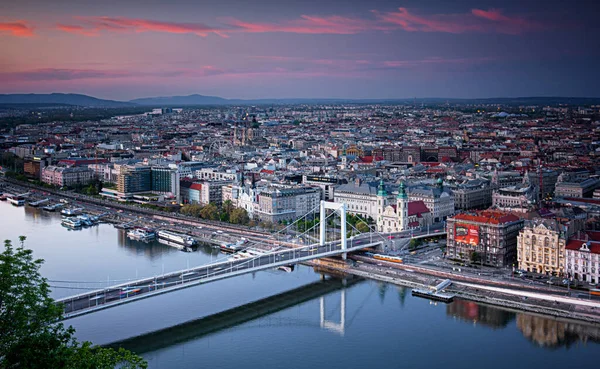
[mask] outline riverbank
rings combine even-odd
[[[515,310],[544,315],[544,316],[584,322],[600,326],[600,302],[583,300],[548,294],[544,298],[534,297],[536,293],[532,291],[512,289],[507,285],[503,288],[490,286],[483,284],[459,282],[453,280],[454,284],[445,290],[452,293],[458,298],[465,300],[492,305]],[[312,266],[324,268],[343,273],[405,287],[424,289],[428,289],[441,281],[441,277],[394,268],[389,265],[379,265],[367,263],[361,263],[354,266],[347,265],[344,267],[341,263],[329,262],[320,266],[319,261],[315,261]]]

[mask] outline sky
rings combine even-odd
[[[409,98],[418,97],[469,98],[540,96],[600,97],[600,21],[600,1],[504,0],[374,0],[368,1],[346,0],[102,0],[21,0],[0,2],[0,93],[81,93],[102,98],[125,100],[144,97],[197,94],[236,98]]]

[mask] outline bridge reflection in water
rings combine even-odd
[[[345,327],[345,308],[346,288],[359,283],[364,280],[350,277],[347,279],[340,279],[328,278],[279,294],[215,314],[178,325],[124,340],[112,343],[106,346],[118,348],[123,347],[139,354],[149,352],[194,340],[212,333],[237,326],[256,319],[264,317],[316,298],[320,298],[320,324],[321,328],[343,335]],[[340,313],[341,318],[339,323],[326,320],[324,296],[339,290],[341,294]],[[277,320],[276,325],[286,325],[286,324],[320,326],[307,321],[281,321]]]

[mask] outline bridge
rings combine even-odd
[[[178,271],[167,273],[157,276],[145,278],[94,290],[73,296],[56,300],[64,305],[64,319],[70,318],[86,314],[146,298],[206,283],[264,270],[305,262],[324,257],[341,256],[345,260],[347,253],[381,245],[386,240],[381,234],[372,232],[362,234],[346,220],[346,205],[321,201],[319,222],[296,238],[301,239],[303,235],[309,236],[311,232],[319,233],[319,243],[303,245],[286,242],[279,242],[280,246],[264,253],[242,259],[229,259]],[[327,232],[327,224],[335,221],[338,214],[341,228],[339,232]],[[309,213],[286,228],[294,227],[294,223],[306,217]],[[330,240],[332,234],[340,239]],[[355,236],[347,237],[354,232],[358,232]],[[282,234],[278,231],[278,238]]]

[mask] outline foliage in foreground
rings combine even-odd
[[[41,276],[39,270],[44,260],[34,260],[32,250],[24,248],[25,236],[20,236],[20,247],[13,247],[10,240],[5,240],[4,249],[0,256],[0,369],[17,368],[71,368],[75,369],[96,368],[146,368],[147,364],[142,358],[124,349],[115,350],[92,345],[90,342],[78,342],[73,336],[75,331],[70,325],[67,329],[60,321],[63,313],[63,307],[56,304],[50,296],[50,289],[46,279]]]

